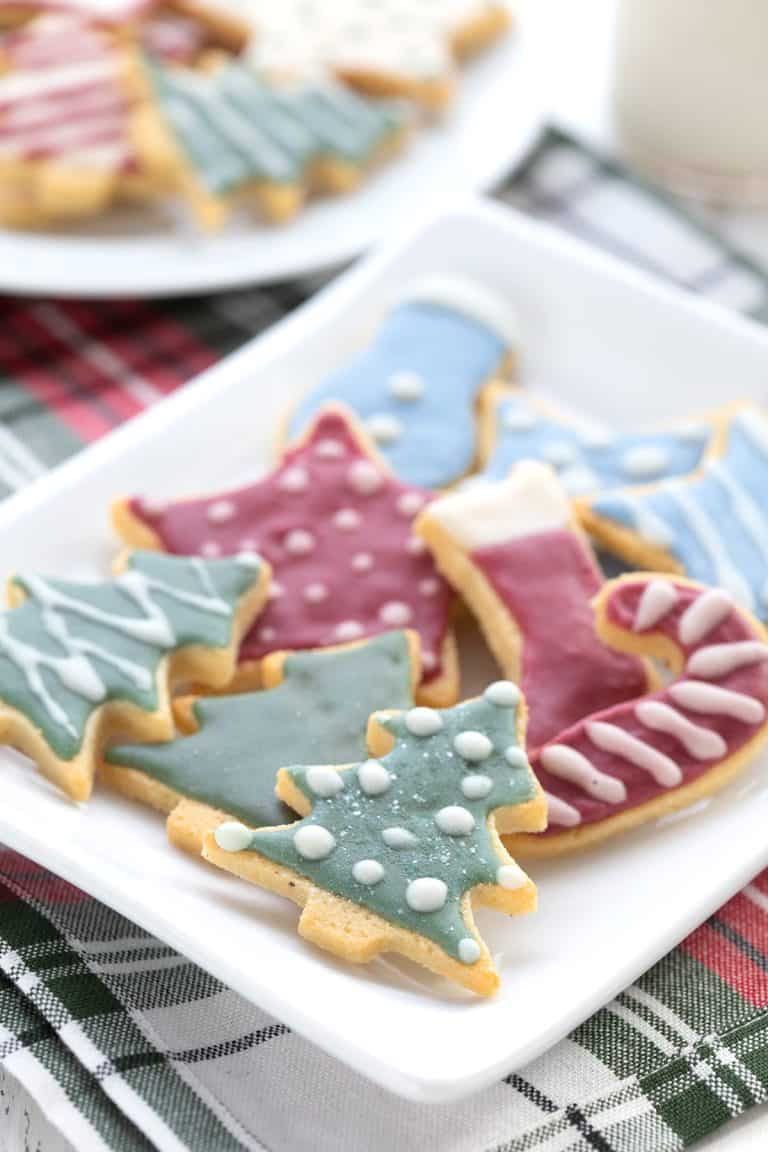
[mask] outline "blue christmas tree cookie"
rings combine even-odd
[[[169,685],[193,680],[214,688],[225,686],[234,674],[240,641],[266,602],[270,567],[253,553],[209,561],[135,551],[112,581],[88,584],[32,575],[13,577],[8,593],[12,610],[0,615],[0,738],[34,759],[41,771],[78,801],[89,798],[98,753],[112,735],[141,740],[168,740],[173,732]]]
[[[324,403],[339,400],[356,413],[397,475],[405,482],[431,488],[442,488],[455,482],[472,469],[476,455],[475,412],[482,391],[493,378],[510,374],[517,342],[517,326],[513,308],[478,285],[460,280],[439,278],[414,285],[385,318],[371,342],[355,358],[317,385],[299,404],[287,425],[290,439],[301,434]]]
[[[285,769],[278,775],[277,794],[303,818],[285,827],[254,830],[239,823],[225,823],[206,837],[203,855],[213,863],[304,906],[298,931],[306,938],[352,962],[367,962],[380,952],[397,952],[483,996],[495,992],[500,978],[472,919],[472,901],[515,915],[535,907],[535,886],[507,854],[496,831],[495,816],[503,813],[506,828],[539,832],[546,824],[545,800],[524,752],[525,706],[517,686],[504,680],[489,686],[484,695],[443,711],[420,707],[403,712],[373,714],[369,732],[370,759],[351,765]]]

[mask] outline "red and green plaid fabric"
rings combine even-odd
[[[449,1106],[418,1105],[394,1098],[326,1056],[135,925],[23,857],[0,847],[0,1145],[54,1152],[103,1150],[181,1152],[329,1152],[439,1149],[454,1152],[660,1152],[681,1149],[768,1097],[768,872],[763,874],[622,994],[539,1060],[481,1094]],[[318,279],[197,299],[151,302],[0,301],[0,495],[13,491],[163,397],[289,311],[319,287]],[[724,304],[768,321],[768,280],[761,269],[659,197],[558,132],[549,132],[500,195],[519,207]]]

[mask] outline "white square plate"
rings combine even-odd
[[[13,753],[0,752],[3,794],[0,838],[105,901],[334,1054],[394,1091],[421,1100],[445,1100],[480,1088],[543,1051],[631,981],[768,863],[768,781],[765,756],[710,802],[573,859],[530,867],[540,886],[540,913],[513,921],[484,909],[478,920],[502,971],[502,990],[486,1003],[452,991],[415,968],[382,958],[363,970],[345,966],[297,938],[295,907],[168,848],[161,818],[102,791],[83,809],[65,800]],[[104,574],[116,547],[106,523],[109,500],[141,489],[162,496],[212,488],[265,468],[278,416],[288,401],[350,355],[411,277],[445,273],[472,276],[503,295],[520,313],[525,353],[524,376],[563,400],[618,426],[669,418],[740,396],[768,400],[768,333],[711,306],[694,301],[505,209],[476,203],[387,246],[265,335],[185,389],[11,500],[0,509],[0,544],[6,567],[75,576]]]

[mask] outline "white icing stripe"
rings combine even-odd
[[[659,786],[670,788],[678,786],[682,781],[682,772],[678,764],[672,759],[616,725],[599,721],[586,723],[585,728],[587,736],[596,747],[619,756],[650,774]]]
[[[63,66],[56,69],[33,72],[9,73],[0,78],[0,104],[6,101],[16,101],[45,93],[64,93],[69,89],[81,88],[99,81],[114,83],[118,80],[118,72],[114,60],[107,58]]]
[[[742,486],[732,473],[725,469],[719,461],[713,461],[708,468],[710,472],[726,491],[732,504],[734,513],[739,521],[746,536],[751,539],[755,548],[760,554],[762,562],[768,569],[768,529],[763,515],[751,496]]]
[[[716,527],[710,520],[708,515],[695,501],[684,487],[670,485],[667,490],[668,494],[685,518],[699,545],[707,555],[715,573],[715,582],[732,593],[739,603],[751,610],[753,606],[753,598],[751,589],[739,571],[733,566]]]
[[[414,284],[401,296],[401,302],[419,302],[430,303],[462,314],[476,321],[492,331],[508,346],[515,346],[519,340],[519,324],[514,308],[510,303],[476,283],[456,278],[434,277]]]
[[[673,584],[666,580],[656,579],[646,584],[640,599],[633,624],[633,631],[642,632],[652,627],[665,617],[676,605],[678,601],[678,593]]]
[[[737,641],[706,646],[693,653],[687,663],[686,671],[688,675],[708,679],[715,679],[729,674],[739,669],[768,659],[768,645],[758,641]]]
[[[635,708],[635,714],[640,722],[652,730],[661,732],[671,736],[679,742],[695,760],[713,760],[725,756],[727,752],[727,745],[720,734],[693,723],[675,709],[659,700],[640,701]]]
[[[581,815],[576,808],[554,795],[544,792],[547,804],[548,821],[550,825],[573,827],[581,824]]]
[[[514,467],[508,478],[500,483],[456,491],[435,500],[428,507],[426,516],[436,522],[457,542],[469,551],[552,530],[566,529],[570,526],[572,515],[569,501],[555,474],[548,466],[536,461],[524,461]]]
[[[594,764],[578,751],[564,744],[552,744],[541,750],[540,757],[541,764],[548,772],[581,788],[590,796],[609,804],[620,804],[626,799],[626,789],[623,782],[599,771]]]
[[[696,645],[728,616],[733,608],[733,601],[729,594],[721,589],[710,589],[698,596],[689,606],[680,619],[678,633],[680,643],[686,647]]]
[[[728,716],[746,723],[753,724],[761,723],[765,718],[765,707],[760,701],[748,695],[703,682],[684,680],[671,685],[667,691],[676,703],[690,711],[713,715]]]

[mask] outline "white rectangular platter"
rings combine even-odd
[[[296,937],[297,909],[167,847],[161,818],[102,791],[82,809],[62,797],[14,754],[1,752],[0,839],[39,861],[141,924],[324,1048],[395,1092],[421,1100],[446,1100],[480,1088],[540,1053],[641,973],[768,862],[768,764],[765,757],[713,801],[576,858],[530,868],[540,887],[540,912],[514,921],[484,910],[479,924],[499,962],[503,985],[495,999],[480,1003],[406,966],[382,958],[367,968],[348,968]],[[768,402],[768,334],[755,326],[682,295],[502,208],[477,203],[450,213],[388,245],[279,325],[183,391],[4,504],[0,511],[0,544],[5,567],[93,577],[106,573],[115,550],[106,515],[111,498],[143,489],[159,496],[206,490],[267,467],[275,428],[285,404],[346,358],[361,343],[409,278],[448,273],[472,276],[509,300],[521,317],[525,381],[615,426],[645,425],[742,396]]]

